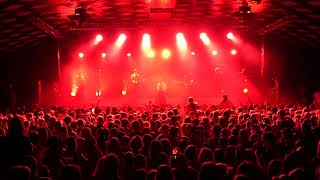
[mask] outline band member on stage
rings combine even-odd
[[[156,102],[161,105],[165,105],[166,103],[166,95],[167,85],[164,81],[160,80],[157,84],[157,99],[156,97],[157,101]]]
[[[131,81],[133,84],[137,84],[139,81],[139,74],[136,69],[134,69],[130,76]]]

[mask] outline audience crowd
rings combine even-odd
[[[89,108],[64,108],[60,107],[46,108],[33,107],[17,109],[14,113],[6,113],[0,114],[0,179],[27,180],[49,179],[74,180],[213,180],[270,180],[285,180],[320,179],[320,130],[319,111],[314,107],[295,105],[252,105],[237,107],[225,102],[219,105],[197,105],[191,98],[188,105],[166,106],[149,105],[135,108],[127,106],[123,107]]]

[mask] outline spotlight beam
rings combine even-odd
[[[146,34],[143,34],[141,47],[144,52],[145,50],[145,52],[151,49],[151,39],[149,34],[145,33]]]
[[[210,45],[210,43],[211,43],[209,38],[206,33],[201,33],[200,36],[200,38],[202,41],[206,46]]]
[[[176,43],[178,48],[181,53],[185,54],[187,50],[187,43],[185,38],[183,34],[184,33],[177,33],[176,36]]]
[[[125,34],[121,33],[123,34],[120,34],[115,44],[115,46],[119,48],[123,45],[126,40],[126,38],[127,38]]]

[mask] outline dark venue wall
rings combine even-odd
[[[272,85],[272,79],[275,75],[279,77],[280,85],[280,94],[283,100],[287,102],[295,102],[306,103],[308,104],[312,102],[312,96],[314,92],[320,90],[319,61],[319,46],[311,46],[300,42],[293,39],[280,39],[271,35],[267,37],[265,41],[266,61],[266,76],[269,80],[269,84]]]
[[[58,64],[58,44],[57,40],[49,38],[36,45],[31,47],[27,47],[20,49],[16,50],[1,57],[0,68],[1,66],[1,79],[0,77],[1,85],[1,105],[4,106],[9,105],[12,100],[11,97],[16,99],[16,104],[33,104],[37,103],[38,99],[38,81],[40,80],[43,82],[51,82],[59,79]],[[15,93],[16,97],[12,97]]]

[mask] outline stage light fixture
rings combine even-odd
[[[106,53],[101,53],[101,57],[104,58],[106,58]]]
[[[218,56],[218,51],[217,50],[213,50],[212,53],[212,55],[216,56],[217,54]]]
[[[210,40],[206,33],[202,32],[201,34],[200,32],[200,38],[202,41],[206,46],[210,45]]]
[[[166,48],[162,50],[162,57],[165,59],[169,59],[171,55],[171,51],[168,49]]]
[[[119,35],[118,39],[117,39],[115,44],[116,46],[116,47],[120,48],[124,43],[125,42],[127,37],[126,36],[126,35],[122,33],[122,34]]]
[[[191,53],[192,56],[195,56],[196,54],[193,50]]]
[[[236,55],[237,54],[237,50],[233,49],[230,51],[231,55]]]
[[[247,1],[245,0],[244,0],[239,8],[239,12],[238,10],[239,14],[243,15],[250,14],[251,14],[251,7]]]
[[[129,52],[127,53],[127,57],[131,57],[132,54]]]
[[[78,54],[79,58],[83,58],[84,57],[84,53],[81,52]]]

